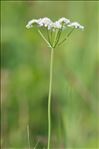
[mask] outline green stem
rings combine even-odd
[[[56,47],[59,41],[61,35],[62,29],[59,29],[58,33],[57,34],[56,42],[54,46],[54,49]]]
[[[54,46],[56,42],[58,31],[58,29],[56,29],[55,32],[55,34],[52,47],[54,48]]]
[[[70,35],[71,35],[75,28],[74,28],[67,34],[66,38],[65,38],[57,45],[59,46],[67,40]]]
[[[52,46],[51,40],[48,29],[46,28],[48,37],[48,41],[50,44],[52,48]]]
[[[48,45],[50,47],[51,47],[50,43],[47,41],[45,37],[39,29],[38,31],[40,35],[43,39]]]
[[[27,131],[28,143],[28,148],[30,149],[31,148],[30,145],[30,138],[29,129],[29,125],[27,125]]]
[[[48,102],[48,145],[47,149],[50,149],[51,133],[51,100],[52,86],[52,80],[53,66],[53,58],[54,52],[54,48],[51,48],[51,53],[50,66],[50,75],[49,88]]]

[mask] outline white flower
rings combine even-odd
[[[84,26],[81,25],[77,22],[73,22],[69,24],[68,27],[73,27],[77,29],[77,28],[80,29],[84,29]]]
[[[59,19],[58,22],[62,24],[63,23],[67,24],[70,23],[70,20],[66,18],[63,17]]]
[[[48,25],[48,30],[51,30],[53,26],[53,22]]]
[[[54,48],[57,46],[61,45],[64,41],[66,41],[69,36],[70,36],[74,29],[74,28],[79,29],[84,29],[84,26],[81,25],[77,22],[70,22],[70,20],[64,17],[63,17],[58,20],[54,22],[50,19],[47,17],[45,17],[43,18],[30,20],[26,26],[26,28],[29,28],[27,29],[34,27],[35,24],[37,28],[43,28],[43,29],[46,28],[48,30],[47,35],[48,33],[48,38],[47,40],[45,34],[44,36],[41,30],[39,29],[38,30],[39,33],[44,40],[48,45],[49,47]],[[60,36],[64,29],[70,28],[68,27],[73,27],[67,35],[61,42],[60,40]],[[51,32],[49,31],[50,29],[51,31]],[[54,39],[54,43],[53,41]]]
[[[62,24],[61,26],[60,22],[56,21],[57,22],[54,22],[52,26],[53,26],[53,28],[61,29],[62,28]]]
[[[30,21],[29,21],[27,25],[26,24],[26,28],[28,28],[28,29],[33,27],[33,24],[39,24],[37,23],[41,20],[39,19],[40,20],[34,19]]]
[[[37,23],[41,26],[43,26],[47,27],[52,24],[52,21],[48,18],[47,17],[40,19],[41,20]]]
[[[53,24],[53,23],[49,18],[45,17],[46,18],[34,19],[28,22],[28,25],[27,23],[26,28],[28,28],[28,29],[33,27],[33,24],[37,24],[39,27],[43,27],[43,26],[48,28],[48,30],[52,28]]]
[[[66,18],[63,17],[59,19],[59,20],[54,22],[50,19],[46,17],[38,19],[34,19],[28,22],[28,24],[26,26],[28,29],[33,27],[34,24],[38,26],[39,27],[45,27],[49,30],[55,31],[55,29],[63,29],[67,27],[72,27],[80,29],[84,29],[84,26],[81,25],[77,22],[70,22],[70,20]]]

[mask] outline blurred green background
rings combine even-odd
[[[99,18],[99,1],[1,1],[1,44],[2,48],[1,55],[1,94],[2,98],[1,107],[1,129],[2,127],[1,144],[3,149],[18,148],[28,148],[28,142],[27,125],[29,125],[30,140],[31,148],[34,148],[37,143],[37,149],[46,149],[47,143],[47,107],[49,79],[49,73],[50,51],[46,44],[38,34],[36,30],[34,29],[27,30],[25,27],[28,21],[34,18],[46,17],[50,17],[53,21],[58,19],[61,17],[65,17],[73,21],[77,21],[85,26],[85,31],[80,31],[78,30],[74,32],[67,42],[55,50],[54,57],[53,83],[52,100],[52,112],[51,110],[52,122],[51,149],[92,149],[99,149],[99,113],[98,109],[99,101],[99,94],[98,96],[99,88],[99,47],[98,40],[99,36],[98,32]]]

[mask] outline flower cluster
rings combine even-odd
[[[34,26],[32,25],[37,25],[39,27],[45,27],[49,30],[55,31],[55,29],[63,29],[67,27],[71,27],[81,29],[83,30],[84,28],[85,27],[81,25],[77,22],[72,22],[68,19],[63,17],[59,19],[59,20],[54,22],[50,19],[46,17],[45,18],[35,19],[32,20],[28,22],[28,24],[26,26],[28,29],[32,27]]]
[[[79,29],[83,30],[84,28],[85,27],[81,25],[77,22],[72,22],[68,19],[64,17],[63,17],[58,20],[54,22],[50,19],[46,17],[43,18],[30,20],[26,26],[26,28],[29,28],[27,29],[34,27],[34,26],[38,27],[38,32],[44,40],[48,45],[48,46],[52,48],[57,48],[55,47],[59,46],[65,42],[74,30],[75,29]],[[62,33],[64,28],[72,28],[69,32],[68,31],[66,36],[65,34],[65,36],[62,40],[61,35]],[[46,28],[47,32],[47,39],[46,37],[39,28]]]

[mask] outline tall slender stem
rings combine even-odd
[[[27,131],[28,143],[28,148],[30,149],[31,148],[30,145],[30,138],[29,129],[29,125],[27,125]]]
[[[52,80],[53,66],[53,60],[54,52],[54,48],[51,48],[51,53],[50,66],[50,75],[49,88],[48,102],[48,145],[47,149],[50,149],[51,133],[51,100],[52,86]]]

